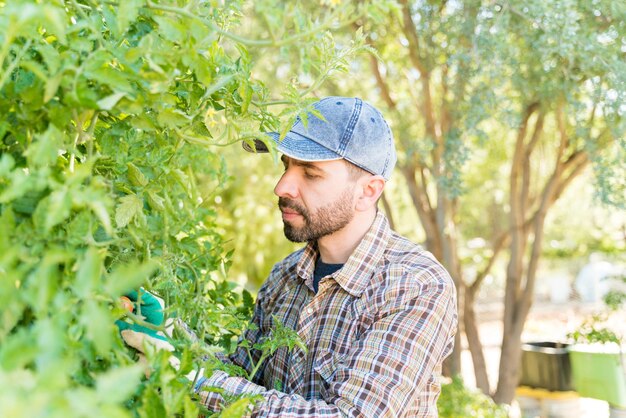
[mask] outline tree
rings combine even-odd
[[[314,21],[297,4],[282,7],[275,1],[244,2],[194,1],[190,2],[135,0],[117,2],[85,0],[39,2],[26,0],[0,4],[0,274],[0,415],[9,416],[112,416],[196,416],[200,410],[190,392],[191,383],[182,378],[205,355],[207,372],[220,365],[210,361],[211,349],[178,336],[174,341],[183,364],[178,372],[169,367],[166,354],[149,353],[151,377],[142,382],[143,371],[119,337],[113,321],[124,318],[143,324],[141,317],[125,312],[117,297],[142,286],[165,297],[169,312],[190,324],[203,342],[228,348],[245,325],[251,298],[232,292],[232,284],[224,280],[231,258],[216,227],[214,200],[228,175],[219,146],[249,140],[267,130],[284,130],[311,102],[307,91],[290,82],[279,91],[271,91],[253,73],[257,64],[250,52],[280,55],[299,51],[302,62],[314,66],[320,83],[350,55],[361,49],[358,39],[343,51],[335,50],[328,29],[346,24],[368,12],[369,4],[320,8]],[[267,30],[259,38],[246,38],[243,25],[254,21]],[[242,415],[251,398],[232,403],[231,416]],[[268,107],[277,102],[285,105],[283,115],[275,115]]]
[[[605,201],[623,206],[623,161],[626,154],[624,113],[626,93],[624,54],[622,39],[626,33],[625,6],[612,2],[589,3],[568,1],[546,4],[542,2],[509,2],[505,5],[486,2],[412,2],[401,0],[397,11],[382,26],[363,20],[357,22],[368,34],[370,43],[380,54],[370,56],[371,84],[364,88],[360,81],[359,92],[369,92],[370,101],[381,104],[393,120],[393,129],[401,150],[399,167],[426,235],[426,247],[442,261],[454,278],[459,292],[464,329],[472,355],[478,386],[488,394],[490,390],[474,312],[475,296],[498,257],[507,256],[503,345],[498,386],[494,395],[496,401],[510,403],[514,394],[521,350],[520,337],[530,308],[542,246],[546,216],[554,203],[587,166],[593,165],[600,192]],[[463,243],[474,237],[469,235],[471,220],[460,217],[465,195],[474,192],[462,186],[469,158],[475,158],[478,152],[500,158],[493,170],[497,177],[506,172],[505,201],[499,200],[482,187],[486,210],[491,210],[503,223],[491,222],[485,240],[491,244],[490,253],[474,277],[465,277],[459,254]],[[460,354],[457,350],[448,366],[451,373],[460,372]]]

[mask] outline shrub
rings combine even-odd
[[[279,8],[273,0],[257,3],[261,13],[273,12],[276,19],[267,21],[271,33],[282,40],[249,40],[228,31],[244,21],[243,1],[170,1],[127,0],[116,2],[88,0],[16,1],[0,2],[0,306],[0,416],[56,417],[197,416],[200,410],[189,391],[191,383],[181,377],[195,365],[192,360],[211,351],[206,344],[214,344],[228,350],[245,325],[253,302],[250,293],[233,293],[234,285],[225,280],[232,253],[224,248],[224,239],[216,230],[213,200],[228,174],[218,146],[250,139],[264,130],[283,130],[311,101],[295,85],[281,86],[285,106],[282,123],[268,111],[269,89],[252,75],[254,63],[247,46],[267,47],[284,52],[298,41],[303,63],[328,60],[316,66],[315,81],[320,83],[332,71],[346,67],[345,58],[360,48],[358,42],[340,51],[322,30],[354,12],[352,5],[324,11],[329,16],[318,25],[296,7]],[[183,364],[179,373],[170,367],[164,354],[150,355],[151,377],[143,380],[143,370],[119,337],[114,321],[126,315],[118,297],[142,285],[164,297],[169,313],[187,322],[198,333],[203,345],[180,339],[175,341]],[[232,408],[241,409],[245,402],[237,401]],[[290,39],[285,31],[298,33]]]
[[[440,397],[438,401],[438,410],[440,418],[476,417],[479,418],[504,418],[508,417],[508,412],[506,406],[502,406],[495,404],[493,400],[478,390],[467,388],[460,377],[457,376],[447,383],[442,384],[442,388]]]

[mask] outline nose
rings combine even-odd
[[[274,189],[274,194],[280,197],[285,197],[294,198],[298,197],[298,189],[297,184],[292,174],[288,168],[283,174],[276,185]]]

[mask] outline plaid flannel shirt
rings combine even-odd
[[[253,319],[256,329],[247,331],[244,337],[253,345],[269,334],[275,317],[286,326],[296,330],[308,347],[308,354],[297,348],[291,351],[281,347],[263,364],[253,382],[218,371],[196,387],[198,391],[204,386],[220,387],[229,394],[261,394],[265,399],[254,407],[252,417],[437,417],[436,402],[440,392],[441,362],[451,353],[457,321],[455,288],[450,276],[431,254],[392,231],[386,218],[379,211],[370,229],[343,267],[332,275],[322,278],[316,295],[313,290],[313,272],[318,253],[314,242],[277,263],[258,294]],[[240,347],[229,359],[249,372],[252,368],[248,353]],[[210,409],[217,410],[223,398],[215,392],[201,392],[206,404]],[[253,361],[258,361],[260,353],[252,349]]]

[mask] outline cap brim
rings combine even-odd
[[[295,132],[289,131],[281,142],[279,141],[280,135],[276,132],[270,132],[266,133],[277,145],[277,150],[282,153],[292,158],[303,161],[329,161],[343,159],[340,155],[334,152],[312,140]],[[267,146],[260,139],[255,139],[252,146],[246,142],[242,142],[242,145],[245,150],[250,152],[263,153],[269,152]]]

